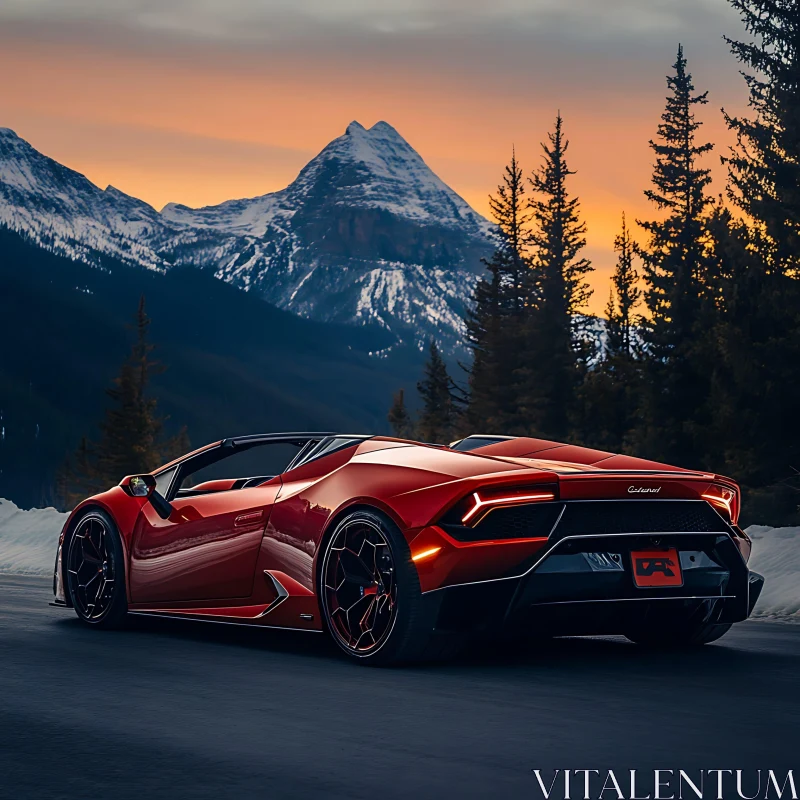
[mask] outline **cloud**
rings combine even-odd
[[[433,80],[451,80],[513,94],[529,91],[564,93],[562,87],[572,85],[583,93],[651,81],[654,74],[663,75],[674,59],[678,42],[684,42],[692,70],[712,74],[711,89],[721,82],[737,82],[722,34],[739,35],[742,27],[727,0],[0,0],[0,44],[39,41],[105,50],[111,58],[124,54],[167,59],[187,65],[215,64],[218,69],[307,71],[310,65],[363,76],[381,73],[424,75]]]
[[[477,36],[503,33],[554,33],[566,38],[577,37],[662,35],[668,31],[692,30],[699,26],[718,29],[718,22],[732,18],[726,0],[589,0],[0,0],[0,20],[48,24],[86,21],[185,38],[192,37],[238,41],[245,43],[278,41],[287,36],[297,39],[315,38],[323,32],[347,38],[355,36],[414,36],[430,32]]]

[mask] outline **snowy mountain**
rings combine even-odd
[[[217,277],[285,309],[316,320],[360,324],[372,321],[393,334],[396,341],[420,344],[433,335],[447,347],[456,347],[463,337],[463,313],[483,257],[491,250],[491,225],[433,173],[416,152],[391,125],[381,121],[368,130],[355,121],[302,169],[297,179],[285,189],[256,198],[230,201],[198,210],[170,203],[161,212],[111,187],[101,190],[81,175],[42,155],[8,129],[0,130],[0,223],[59,253],[101,266],[104,255],[162,272],[178,264],[212,270]]]
[[[303,168],[296,180],[284,190],[248,200],[236,200],[197,210],[174,204],[167,205],[162,212],[166,219],[195,227],[206,227],[261,237],[273,222],[286,221],[307,202],[322,203],[330,199],[335,206],[384,210],[396,216],[421,224],[459,229],[469,235],[485,236],[491,228],[485,219],[472,210],[470,206],[432,172],[419,155],[392,126],[385,122],[378,122],[368,130],[354,120],[343,135],[334,140]]]
[[[157,241],[164,224],[157,211],[145,203],[121,192],[110,186],[104,192],[82,175],[41,154],[9,129],[0,128],[0,224],[18,232],[65,255],[81,260],[95,260],[100,253],[113,256],[125,262],[153,268],[165,268],[164,259],[154,251],[152,243]]]
[[[371,320],[398,334],[401,339],[412,337],[420,344],[431,335],[453,344],[462,338],[463,311],[474,284],[474,272],[489,248],[490,225],[431,171],[412,147],[388,123],[380,122],[368,130],[353,121],[342,136],[332,142],[302,170],[297,179],[284,190],[249,200],[239,200],[197,210],[169,204],[161,213],[168,223],[208,234],[206,242],[176,244],[173,254],[176,263],[213,264],[216,276],[247,290],[257,292],[278,306],[317,320],[357,323]]]

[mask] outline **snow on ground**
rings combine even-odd
[[[9,573],[27,575],[52,575],[59,535],[67,516],[51,508],[24,510],[20,509],[11,501],[0,499],[0,573]]]
[[[753,540],[753,551],[749,566],[766,577],[765,587],[753,616],[800,623],[800,527],[772,528],[765,526],[752,526],[746,530]],[[0,573],[31,575],[52,575],[58,537],[67,515],[52,508],[21,510],[11,501],[0,499]]]
[[[753,540],[753,548],[749,567],[765,576],[766,580],[762,594],[754,611],[754,616],[790,621],[800,623],[800,527],[774,528],[763,526],[751,526],[746,531]]]

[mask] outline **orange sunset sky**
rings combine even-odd
[[[592,312],[601,312],[607,300],[614,257],[612,246],[622,211],[639,218],[653,213],[643,196],[653,160],[647,141],[654,135],[666,94],[665,79],[682,41],[698,89],[709,90],[709,104],[700,111],[704,136],[718,145],[709,159],[718,193],[725,183],[719,156],[731,142],[719,109],[741,112],[747,102],[744,85],[722,36],[743,36],[737,15],[720,0],[256,0],[0,0],[0,126],[10,127],[44,153],[81,172],[101,187],[111,184],[160,208],[170,201],[196,206],[283,189],[312,157],[355,118],[368,127],[381,118],[393,124],[435,171],[481,213],[488,214],[487,196],[495,187],[514,144],[526,171],[538,164],[539,144],[560,108],[571,144],[569,161],[588,227],[588,254],[594,263]]]

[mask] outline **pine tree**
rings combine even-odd
[[[499,246],[491,262],[499,278],[506,307],[512,312],[517,312],[524,306],[527,294],[528,259],[526,253],[529,237],[527,226],[531,216],[526,209],[525,197],[526,191],[523,171],[516,158],[515,149],[512,148],[511,162],[506,166],[502,181],[498,187],[496,195],[490,196],[489,203],[493,218],[498,226],[500,239]]]
[[[135,326],[136,338],[129,357],[123,364],[113,386],[105,391],[111,401],[101,428],[102,435],[98,448],[98,467],[101,473],[112,479],[118,479],[128,474],[147,472],[159,465],[159,455],[157,445],[164,421],[156,414],[157,401],[147,394],[151,377],[161,371],[161,366],[150,358],[154,346],[148,342],[148,332],[150,321],[146,314],[144,297],[141,297],[137,311]]]
[[[387,419],[394,435],[399,438],[413,438],[414,433],[413,428],[413,422],[405,404],[404,395],[404,389],[400,389],[394,394],[393,403],[387,415]]]
[[[149,319],[145,309],[145,298],[141,296],[134,324],[135,340],[128,358],[124,361],[112,387],[106,390],[110,403],[100,426],[101,438],[96,445],[84,437],[73,461],[68,461],[61,472],[59,481],[63,503],[68,506],[77,499],[109,488],[126,475],[150,472],[160,465],[188,449],[188,437],[184,428],[176,436],[166,440],[161,437],[164,419],[157,414],[157,400],[149,395],[149,386],[152,375],[162,372],[164,368],[150,357],[154,347],[148,340]]]
[[[800,111],[800,13],[796,0],[730,0],[731,5],[740,12],[746,29],[756,41],[744,42],[726,38],[736,59],[751,71],[743,72],[750,94],[749,104],[756,116],[750,119],[725,115],[728,125],[737,136],[738,144],[726,160],[729,168],[729,194],[734,203],[758,224],[764,237],[761,254],[767,271],[800,278]]]
[[[593,269],[588,259],[579,256],[585,245],[585,224],[581,221],[579,198],[570,196],[567,186],[569,176],[576,174],[567,166],[566,155],[569,145],[563,134],[563,121],[559,112],[556,119],[554,131],[548,135],[549,144],[543,144],[543,164],[530,178],[534,193],[528,204],[534,226],[530,239],[534,252],[532,267],[528,274],[528,296],[525,329],[525,365],[519,372],[520,387],[518,409],[521,423],[529,433],[556,439],[566,439],[572,424],[571,417],[575,403],[575,393],[582,376],[582,363],[588,351],[578,313],[583,310],[592,292],[584,278]]]
[[[708,229],[709,208],[713,203],[705,191],[711,179],[709,170],[698,165],[701,157],[712,149],[712,143],[696,143],[696,134],[701,125],[694,117],[694,107],[707,104],[707,93],[696,94],[683,52],[680,46],[672,75],[667,77],[669,93],[656,140],[649,143],[656,156],[652,180],[654,186],[644,193],[664,215],[660,220],[639,222],[649,235],[649,243],[638,250],[643,261],[646,284],[645,299],[649,315],[641,328],[647,355],[641,424],[637,435],[639,448],[665,460],[689,466],[701,466],[704,460],[705,436],[708,429],[708,381],[712,358],[708,348],[708,333],[714,326],[713,305],[709,278],[711,241]]]
[[[457,388],[449,374],[445,363],[435,342],[431,340],[429,348],[429,357],[425,366],[423,380],[418,383],[418,389],[423,405],[418,424],[419,437],[423,441],[433,443],[445,444],[453,439],[458,429],[461,403],[461,398]]]
[[[731,5],[740,12],[751,42],[728,40],[734,55],[745,68],[743,74],[749,90],[752,118],[725,117],[738,142],[727,158],[730,200],[746,214],[747,223],[728,216],[719,220],[719,249],[723,278],[724,316],[716,335],[721,347],[715,378],[716,432],[725,443],[723,467],[745,484],[745,509],[774,524],[796,524],[800,516],[797,470],[800,465],[800,386],[795,375],[800,358],[800,84],[800,17],[796,0],[731,0]]]
[[[514,151],[495,195],[490,197],[490,205],[497,228],[497,247],[491,259],[483,262],[488,272],[478,280],[473,297],[473,304],[466,317],[467,342],[472,352],[472,362],[469,368],[469,401],[466,416],[471,429],[489,432],[507,432],[515,413],[515,376],[520,364],[520,333],[526,299],[529,262],[526,250],[528,235],[526,229],[529,218],[524,199],[525,191],[523,173]]]
[[[791,525],[800,523],[800,484],[797,471],[800,460],[800,425],[797,418],[800,396],[796,375],[800,357],[800,294],[787,277],[765,273],[758,233],[727,214],[717,222],[718,250],[722,267],[724,300],[722,316],[714,337],[720,345],[713,375],[712,396],[714,441],[720,445],[717,455],[718,471],[735,476],[745,491],[745,524],[758,521],[776,525]]]
[[[618,255],[607,310],[607,337],[600,361],[588,371],[580,392],[582,411],[579,417],[582,424],[576,431],[581,441],[587,445],[613,451],[627,450],[629,434],[635,423],[638,400],[640,372],[638,358],[639,348],[636,334],[637,308],[641,298],[641,289],[637,286],[640,277],[635,265],[634,243],[623,212],[621,233],[614,240],[614,248]]]
[[[635,322],[634,312],[641,298],[641,290],[638,286],[640,276],[634,264],[634,244],[623,212],[621,232],[614,240],[614,249],[618,256],[616,267],[612,279],[612,287],[606,311],[608,336],[607,351],[611,355],[633,356],[635,342],[634,338]]]
[[[570,197],[567,187],[568,177],[577,173],[568,168],[566,157],[569,145],[563,133],[563,119],[559,113],[556,118],[554,131],[548,135],[549,144],[542,144],[543,164],[532,176],[530,181],[536,194],[529,202],[534,224],[531,242],[536,249],[533,274],[534,297],[540,307],[552,309],[553,318],[572,332],[576,323],[575,315],[585,308],[592,293],[585,278],[593,269],[589,260],[578,256],[586,244],[586,226],[580,219],[580,200],[576,197]]]

